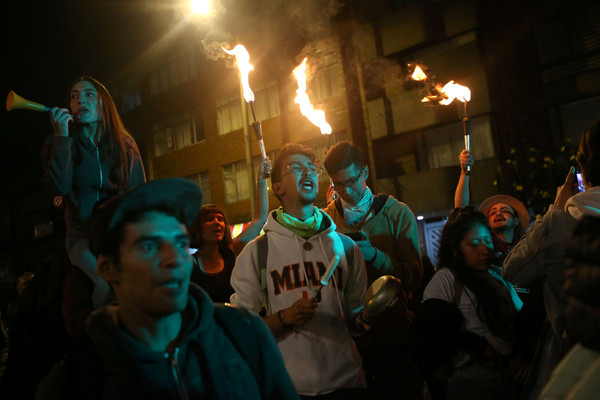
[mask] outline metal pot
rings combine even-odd
[[[402,291],[402,281],[394,276],[388,275],[384,275],[374,281],[365,293],[365,307],[369,314],[369,315],[374,316],[384,311],[386,308],[394,305],[398,299]]]

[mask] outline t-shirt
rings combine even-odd
[[[203,271],[200,267],[201,262],[200,257],[197,253],[192,256],[193,260],[193,268],[191,277],[191,281],[204,289],[209,295],[214,302],[222,303],[229,302],[230,297],[234,292],[230,282],[231,274],[235,264],[235,256],[232,250],[228,247],[223,246],[219,249],[224,261],[224,267],[222,271],[214,274],[210,274]]]

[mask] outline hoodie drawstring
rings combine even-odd
[[[303,253],[301,247],[300,249],[300,245],[299,240],[297,236],[294,237],[296,244],[297,248],[300,260],[301,260],[301,264],[303,276],[306,281],[308,284],[308,288],[312,290],[312,286],[310,280],[309,280],[307,275],[306,270],[304,263]]]

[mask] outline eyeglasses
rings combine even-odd
[[[296,163],[290,163],[286,168],[287,172],[290,172],[297,176],[301,176],[306,173],[319,177],[323,171],[322,167],[311,163],[307,165]]]
[[[488,217],[493,217],[499,214],[508,215],[515,217],[515,214],[510,209],[506,208],[502,208],[498,210],[494,209],[489,211]]]
[[[332,180],[331,184],[332,188],[337,191],[340,191],[344,189],[354,187],[361,177],[366,166],[363,166],[360,171],[356,177],[350,179],[343,183],[334,183]]]

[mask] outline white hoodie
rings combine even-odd
[[[348,324],[363,307],[363,297],[366,290],[367,280],[363,257],[358,247],[353,243],[353,264],[348,263],[340,236],[335,230],[336,226],[327,214],[323,213],[323,226],[327,227],[308,239],[304,239],[278,223],[272,212],[264,228],[268,241],[268,255],[266,268],[260,269],[257,242],[258,238],[249,243],[239,255],[230,281],[235,292],[231,297],[231,303],[256,312],[265,304],[268,316],[290,306],[302,297],[314,298],[321,276],[336,253],[341,259],[328,286],[323,288],[320,301],[315,315],[310,321],[281,337],[277,341],[287,369],[299,393],[308,396],[325,394],[342,388],[365,387],[365,382],[361,367],[362,363],[349,331]],[[303,246],[306,241],[312,246]]]
[[[600,217],[600,185],[589,189],[583,192],[573,196],[566,202],[565,211],[571,215],[574,219],[581,220],[585,215],[589,216]]]

